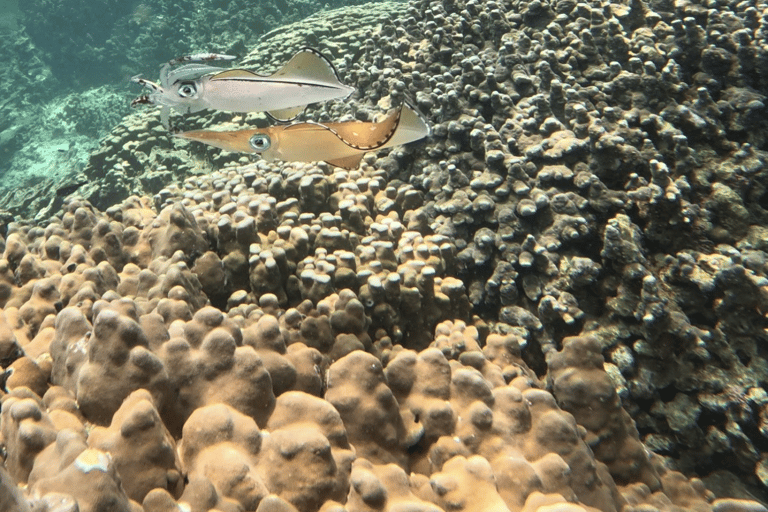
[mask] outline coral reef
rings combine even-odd
[[[766,71],[764,4],[726,2],[586,3],[573,1],[418,0],[334,11],[266,36],[242,63],[260,69],[274,68],[303,43],[321,40],[356,93],[347,103],[327,103],[306,113],[311,119],[367,119],[410,97],[434,125],[428,141],[366,156],[358,169],[346,170],[323,164],[274,164],[166,138],[153,111],[128,116],[90,157],[86,184],[35,220],[4,220],[0,234],[0,356],[2,393],[0,498],[20,510],[98,509],[158,511],[365,512],[398,510],[492,512],[547,510],[630,512],[635,510],[764,512],[768,487],[766,366],[763,355],[768,305],[764,99]],[[261,116],[215,113],[184,118],[189,127],[258,123]]]

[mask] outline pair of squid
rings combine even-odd
[[[308,104],[347,97],[355,90],[341,82],[331,62],[316,50],[304,48],[291,58],[289,62],[272,75],[260,75],[244,69],[226,69],[206,64],[215,60],[233,60],[232,56],[216,54],[197,54],[174,59],[161,68],[159,84],[137,76],[131,80],[148,88],[151,92],[134,100],[132,106],[143,104],[161,105],[161,121],[168,128],[171,109],[190,114],[207,108],[235,112],[264,112],[278,122],[291,122]],[[413,142],[429,135],[430,130],[426,122],[412,107],[404,103],[378,122],[363,122],[355,121],[331,123],[297,122],[260,129],[229,131],[200,130],[178,133],[177,137],[201,142],[228,151],[260,154],[263,159],[304,162],[325,161],[338,167],[357,168],[365,152]],[[178,64],[186,64],[173,70]]]

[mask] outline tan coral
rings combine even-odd
[[[400,352],[390,361],[385,370],[387,381],[400,407],[401,416],[410,438],[417,439],[420,446],[429,447],[441,436],[453,434],[456,422],[456,415],[450,403],[451,368],[447,360],[439,349],[431,348],[418,353],[408,350]],[[421,457],[412,457],[411,469],[424,474],[429,474],[431,469],[426,450],[422,452]]]
[[[621,402],[610,379],[603,366],[604,360],[597,340],[589,337],[570,337],[563,340],[563,350],[558,353],[551,353],[548,362],[553,392],[562,408],[572,413],[578,423],[588,431],[587,443],[594,444],[595,457],[606,464],[619,485],[642,481],[653,491],[659,488],[659,478],[650,462],[646,450],[640,442],[637,431],[629,415],[621,406]]]
[[[4,258],[0,258],[0,308],[4,308],[12,297],[17,288],[13,273],[8,260]]]
[[[30,487],[30,492],[35,500],[45,501],[46,495],[71,496],[76,501],[78,509],[83,512],[97,512],[108,509],[115,512],[139,512],[142,508],[135,502],[131,502],[121,488],[121,480],[114,463],[106,452],[92,449],[86,449],[77,456],[73,462],[65,467],[55,475],[38,480],[34,485]]]
[[[494,474],[487,460],[479,456],[474,456],[467,458],[457,456],[444,463],[442,471],[431,476],[430,483],[436,498],[437,503],[445,510],[458,510],[464,512],[510,512],[497,490]]]
[[[317,310],[320,314],[328,317],[335,340],[333,346],[330,350],[329,356],[334,360],[338,359],[355,350],[371,350],[372,344],[368,330],[370,322],[363,305],[351,290],[343,290],[336,294],[327,295],[317,306]]]
[[[21,491],[17,486],[15,481],[9,475],[5,468],[0,465],[0,510],[11,512],[30,512],[28,501],[23,495]]]
[[[58,290],[58,280],[54,278],[45,278],[37,281],[32,288],[32,293],[30,299],[19,308],[19,315],[24,322],[26,327],[26,334],[28,339],[32,339],[38,332],[42,323],[46,316],[51,315],[55,315],[62,307]]]
[[[109,453],[121,477],[124,489],[128,497],[140,503],[152,489],[160,488],[169,490],[176,497],[180,496],[183,486],[183,480],[179,461],[175,451],[175,442],[161,420],[150,393],[140,388],[127,397],[114,415],[110,427],[96,427],[89,433],[88,446]]]
[[[56,321],[54,326],[55,334],[50,344],[50,352],[53,362],[51,381],[54,385],[62,386],[75,392],[78,375],[81,367],[87,359],[86,349],[88,340],[88,336],[92,329],[90,322],[79,308],[72,306],[63,309],[56,317]]]
[[[137,321],[137,312],[130,306],[123,314],[120,302],[111,304],[103,303],[98,307],[92,333],[86,343],[87,359],[83,364],[77,376],[75,393],[81,410],[87,419],[101,425],[108,424],[124,399],[136,389],[143,388],[150,390],[156,403],[163,404],[174,397],[169,395],[168,384],[168,375],[160,359],[149,350],[149,343]]]
[[[6,367],[14,361],[24,354],[22,347],[28,343],[28,339],[25,335],[25,327],[18,314],[18,310],[13,307],[0,310],[0,366]]]
[[[178,203],[172,206],[164,208],[156,218],[146,236],[154,258],[160,256],[171,257],[175,252],[180,250],[186,254],[191,255],[195,253],[203,254],[208,248],[201,231],[194,219],[183,205]]]
[[[275,410],[266,426],[270,433],[265,439],[262,456],[259,461],[259,468],[270,491],[290,503],[302,512],[315,512],[327,501],[343,501],[349,485],[349,475],[355,455],[347,439],[345,427],[339,414],[328,402],[301,392],[290,391],[283,394],[277,399]]]
[[[199,408],[192,414],[184,425],[183,436],[179,449],[183,469],[191,480],[203,478],[208,479],[216,490],[216,494],[238,502],[246,510],[255,510],[260,502],[269,492],[257,470],[258,457],[262,450],[262,434],[253,419],[224,404],[217,404]]]
[[[2,398],[2,408],[0,414],[0,433],[6,450],[5,465],[10,475],[19,483],[26,483],[34,464],[36,455],[56,439],[56,431],[53,423],[45,410],[42,400],[26,388],[19,388]]]
[[[177,436],[183,424],[197,408],[214,403],[225,403],[252,417],[261,425],[265,424],[274,407],[275,398],[270,376],[261,359],[251,346],[241,346],[242,333],[238,326],[213,308],[203,308],[188,323],[176,322],[170,329],[170,339],[158,349],[158,354],[169,374],[171,388],[178,391],[178,398],[168,403],[161,413],[170,431]]]
[[[278,396],[295,386],[297,375],[296,368],[286,356],[286,346],[281,331],[278,319],[274,316],[267,314],[259,319],[256,323],[243,330],[243,345],[252,346],[263,362],[271,378],[274,395]]]
[[[30,474],[28,484],[33,487],[38,481],[53,478],[76,460],[79,455],[88,448],[86,440],[86,434],[84,429],[80,432],[68,428],[64,428],[57,433],[54,442],[50,444],[35,458],[34,465]]]
[[[44,395],[48,387],[48,376],[45,371],[35,361],[25,356],[18,359],[11,364],[8,369],[11,373],[6,382],[6,387],[9,391],[15,388],[24,387],[28,388],[40,397]]]
[[[347,434],[358,455],[366,458],[375,463],[394,463],[403,467],[407,465],[405,429],[396,399],[386,383],[386,378],[379,360],[366,352],[355,351],[333,363],[328,372],[327,390],[325,397],[339,412],[347,430]]]
[[[50,345],[56,333],[55,328],[55,324],[56,316],[49,314],[41,324],[38,332],[35,337],[30,340],[23,348],[26,355],[37,363],[41,368],[45,367],[43,363],[45,359],[46,371],[49,379],[52,369],[52,360],[50,356]],[[47,368],[49,365],[51,368]]]
[[[323,393],[325,384],[325,375],[330,363],[318,350],[307,346],[302,343],[295,343],[290,345],[287,349],[286,357],[293,365],[296,370],[297,375],[293,390],[305,392],[315,396],[321,397]]]
[[[352,468],[351,484],[348,501],[343,508],[333,505],[330,501],[321,511],[328,512],[340,509],[349,512],[392,512],[403,509],[412,510],[416,512],[443,512],[441,508],[420,496],[418,491],[402,468],[394,464],[382,465],[375,465],[364,459],[357,459]]]
[[[486,338],[485,344],[482,349],[483,353],[488,360],[500,368],[504,380],[508,383],[518,377],[525,377],[531,380],[532,383],[538,381],[537,377],[533,371],[527,367],[521,356],[521,346],[522,336],[512,333],[504,335],[493,333]]]
[[[43,397],[43,402],[53,423],[58,431],[65,429],[69,429],[81,435],[84,440],[87,436],[85,425],[85,421],[80,410],[73,393],[62,387],[58,386],[51,386]]]

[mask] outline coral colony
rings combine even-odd
[[[768,486],[768,393],[764,349],[768,305],[766,119],[768,5],[724,0],[667,2],[418,0],[331,10],[267,36],[238,66],[261,73],[283,67],[312,34],[353,94],[314,106],[294,126],[324,125],[354,144],[348,133],[364,126],[394,138],[397,108],[421,112],[432,133],[414,144],[389,146],[378,135],[357,165],[261,158],[168,136],[158,109],[142,109],[125,118],[93,154],[74,195],[41,195],[12,206],[17,216],[0,224],[0,360],[2,367],[0,511],[439,512],[764,512]],[[202,110],[173,118],[189,133],[264,129],[265,114]],[[173,76],[202,82],[223,71],[182,69],[155,89],[160,106]],[[306,144],[321,161],[324,148],[292,137],[290,145]]]

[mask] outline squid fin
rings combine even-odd
[[[403,109],[402,105],[395,110],[380,122],[367,124],[367,130],[360,130],[356,123],[339,124],[334,127],[337,135],[341,140],[351,147],[365,151],[378,149],[388,143],[398,129]]]
[[[293,79],[310,79],[331,84],[339,84],[341,83],[336,69],[330,61],[318,51],[310,48],[304,48],[296,54],[278,71],[270,76],[274,78]]]
[[[307,107],[303,105],[295,107],[277,110],[274,110],[266,112],[267,115],[277,122],[282,123],[290,122],[296,119],[297,116],[303,112]]]
[[[238,68],[225,70],[212,76],[210,80],[229,79],[238,79],[267,78],[287,80],[311,80],[332,85],[342,85],[337,73],[332,63],[325,57],[314,49],[304,48],[296,54],[279,70],[271,75],[264,75],[247,70]]]
[[[397,128],[386,144],[392,146],[409,143],[431,135],[431,129],[425,118],[406,101],[401,106],[401,113]]]
[[[251,71],[243,69],[236,68],[234,69],[229,69],[216,74],[211,77],[211,80],[223,79],[242,78],[249,78],[260,77],[262,78],[266,75],[261,75]]]
[[[318,126],[331,132],[344,144],[353,149],[361,151],[370,151],[378,149],[388,143],[398,129],[403,108],[402,106],[390,113],[383,121],[376,123],[352,122],[328,123],[300,123],[286,127],[286,130],[293,129],[302,130],[311,129],[310,126]]]
[[[365,153],[361,153],[332,160],[326,160],[326,164],[327,163],[331,165],[349,170],[357,169],[358,168],[363,157]]]

